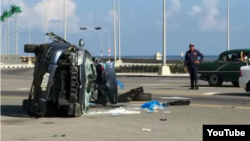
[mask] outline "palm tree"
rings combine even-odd
[[[3,13],[1,17],[1,21],[4,22],[5,30],[4,37],[5,35],[5,50],[4,48],[5,55],[8,55],[10,46],[10,42],[9,37],[10,36],[9,29],[10,31],[9,26],[9,18],[12,16],[11,12],[10,12],[6,10],[4,11],[3,12]]]
[[[4,17],[2,16],[0,16],[0,55],[4,55],[4,50],[2,42],[3,37],[3,33],[2,35],[3,32],[3,30],[2,26],[3,28]]]
[[[14,27],[14,35],[13,33],[14,37],[14,43],[13,41],[14,45],[14,54],[17,55],[19,54],[19,50],[18,52],[19,47],[18,42],[19,42],[18,39],[19,39],[18,34],[18,15],[22,12],[21,7],[15,5],[11,5],[10,10],[11,14],[14,15],[13,23]]]

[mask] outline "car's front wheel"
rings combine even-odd
[[[216,74],[213,74],[209,77],[208,82],[210,86],[221,86],[223,82],[220,77],[220,76]]]

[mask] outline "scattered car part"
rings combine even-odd
[[[177,106],[186,105],[190,105],[190,101],[188,100],[179,100],[177,101],[169,102],[169,105],[172,106]]]
[[[132,89],[129,91],[125,93],[118,96],[118,102],[128,102],[134,100],[134,99],[137,95],[145,93],[144,92],[144,91],[143,87],[137,87],[139,88]]]
[[[136,97],[135,96],[133,100],[136,101],[148,101],[152,100],[152,94],[150,93],[142,93],[138,94]]]
[[[143,128],[142,131],[153,131],[151,129],[147,128]]]

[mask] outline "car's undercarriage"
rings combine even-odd
[[[89,110],[90,101],[92,97],[96,100],[96,102],[107,106],[109,103],[116,104],[118,95],[115,68],[113,62],[103,62],[97,58],[93,58],[89,52],[82,47],[78,47],[66,41],[53,33],[47,33],[48,36],[53,39],[53,42],[49,44],[42,44],[36,45],[26,44],[24,48],[25,52],[30,53],[35,53],[36,63],[35,61],[34,77],[30,92],[29,97],[23,101],[23,106],[27,111],[30,116],[40,117],[49,116],[71,116],[76,117],[80,116]]]

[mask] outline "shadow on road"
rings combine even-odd
[[[16,117],[20,117],[27,118],[30,117],[26,114],[21,105],[1,105],[1,116]]]
[[[17,97],[28,97],[29,93],[29,91],[27,90],[1,90],[1,96],[5,96],[10,97],[12,96]]]
[[[21,68],[17,69],[1,69],[2,76],[3,75],[13,75],[26,74],[26,75],[31,74],[33,75],[33,70],[35,69],[31,68]]]
[[[213,87],[224,88],[237,88],[238,86],[229,85],[215,86],[203,85],[199,85],[199,87],[206,87],[210,88],[208,87],[215,88]],[[183,87],[191,87],[188,85],[186,86],[180,86]]]
[[[249,97],[250,99],[250,94],[248,93],[221,93],[217,94],[214,95],[221,95],[224,96],[222,95],[227,96],[236,96]]]

